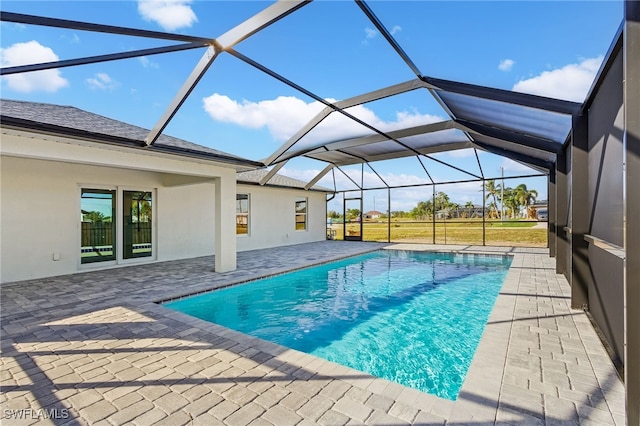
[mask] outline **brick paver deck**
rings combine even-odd
[[[543,249],[416,245],[388,246],[398,248],[510,253],[514,259],[458,399],[452,402],[421,392],[166,309],[154,301],[202,291],[386,246],[382,244],[331,241],[240,253],[237,272],[213,273],[213,257],[135,266],[6,284],[1,287],[2,356],[0,365],[2,425],[26,424],[113,425],[315,425],[370,424],[374,425],[439,424],[624,425],[624,389],[609,358],[585,314],[569,308],[569,287],[564,277],[555,274],[554,261]]]

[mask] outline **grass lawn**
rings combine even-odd
[[[505,221],[487,220],[485,230],[485,241],[487,245],[504,245],[538,247],[547,247],[547,228],[536,227],[537,221]],[[482,244],[482,220],[454,220],[437,222],[435,226],[435,243],[440,244]],[[414,242],[433,243],[433,223],[407,220],[393,220],[390,225],[391,242]],[[363,226],[363,241],[388,241],[389,224],[385,221],[374,222],[364,221]],[[336,232],[336,239],[343,239],[343,224],[335,224],[331,226]],[[351,235],[359,229],[359,224],[350,222],[347,226],[347,232]]]

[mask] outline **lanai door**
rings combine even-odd
[[[355,241],[362,241],[362,198],[349,198],[351,199],[344,198],[344,240]]]

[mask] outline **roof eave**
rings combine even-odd
[[[191,158],[218,163],[222,163],[233,167],[239,171],[252,170],[257,168],[264,167],[263,163],[256,161],[220,154],[207,153],[189,149],[158,144],[160,145],[147,146],[143,141],[122,137],[92,132],[28,120],[0,115],[0,126],[15,130],[62,137],[113,146],[113,147],[133,149],[155,152],[178,156]]]
[[[308,189],[301,187],[291,186],[279,184],[265,183],[267,184],[261,185],[259,182],[245,181],[238,179],[237,184],[267,187],[282,188],[286,189],[308,191],[329,193],[333,193],[335,191],[328,188],[316,187],[312,187]]]

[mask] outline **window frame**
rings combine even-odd
[[[79,185],[78,194],[78,207],[76,211],[81,211],[80,220],[77,224],[78,230],[78,234],[76,239],[77,247],[76,254],[79,254],[77,260],[79,268],[93,268],[103,266],[113,266],[117,265],[118,253],[119,246],[118,227],[119,222],[118,217],[119,202],[118,197],[118,190],[116,186],[98,185],[89,185]],[[112,259],[101,261],[95,261],[83,262],[82,250],[84,246],[82,244],[82,231],[83,216],[82,212],[83,202],[83,195],[85,191],[108,191],[113,192],[112,207],[112,215],[111,219],[112,227]]]
[[[308,197],[296,197],[294,203],[294,231],[298,232],[308,231]],[[304,211],[299,213],[298,207],[299,203],[304,203]],[[303,217],[305,221],[298,221],[298,217]],[[298,227],[299,224],[303,224],[303,228]]]
[[[251,217],[250,219],[251,211],[251,193],[236,193],[236,237],[246,237],[250,236],[251,224]],[[238,221],[239,217],[246,217],[246,233],[238,233],[238,229],[239,223]],[[247,205],[246,209],[246,213],[237,210],[242,206],[237,203],[240,201],[239,196],[246,196]]]
[[[155,217],[155,200],[156,198],[154,190],[148,189],[132,189],[128,187],[118,187],[119,193],[122,200],[121,205],[122,206],[119,212],[120,225],[119,230],[122,240],[120,245],[121,255],[118,259],[120,259],[122,263],[127,263],[131,261],[141,261],[147,259],[155,259],[155,245],[156,240],[155,226],[156,222]],[[125,232],[124,215],[126,206],[124,200],[124,192],[130,192],[149,193],[151,197],[151,222],[150,220],[151,226],[151,251],[149,255],[141,256],[132,255],[129,257],[125,257]]]

